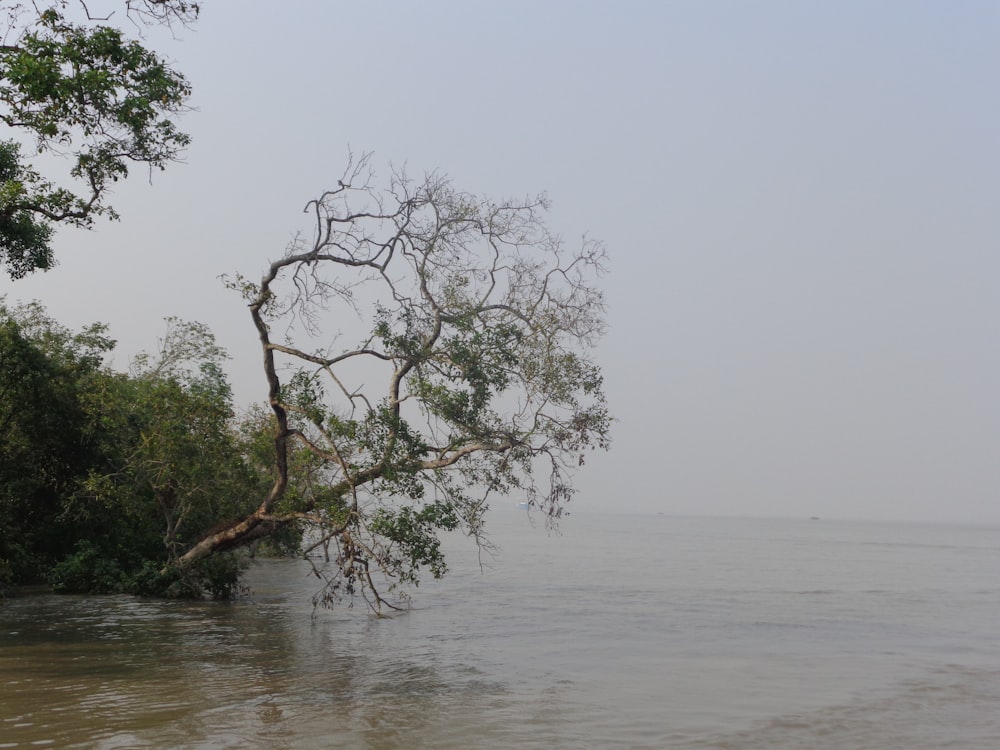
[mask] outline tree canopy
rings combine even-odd
[[[304,524],[315,543],[336,543],[339,553],[324,596],[362,592],[375,610],[387,604],[378,582],[416,583],[420,568],[439,576],[445,568],[436,533],[461,527],[478,538],[491,496],[513,494],[526,499],[554,520],[573,496],[572,475],[590,450],[608,447],[610,419],[592,348],[604,329],[604,301],[595,281],[604,269],[605,253],[602,243],[585,238],[574,248],[546,228],[546,196],[497,202],[456,189],[446,177],[433,173],[417,181],[398,171],[379,189],[366,157],[351,164],[337,185],[306,205],[313,222],[311,237],[299,237],[257,282],[236,276],[229,283],[244,295],[262,347],[269,406],[274,416],[275,481],[252,513],[199,541],[177,559],[181,566],[268,535],[288,524]],[[289,494],[291,452],[307,453],[314,463],[313,492]],[[371,326],[356,340],[341,341],[330,334],[356,315]]]
[[[128,38],[125,28],[134,32],[152,24],[189,24],[196,19],[200,5],[184,0],[124,0],[118,7],[124,28],[113,26],[115,8],[99,18],[92,15],[87,3],[52,0],[45,2],[4,2],[0,6],[7,19],[7,30],[0,44],[0,119],[9,130],[0,141],[0,258],[12,279],[53,265],[55,261],[51,240],[57,225],[90,227],[96,216],[118,216],[106,199],[111,186],[128,175],[130,166],[137,163],[160,170],[179,158],[190,138],[176,126],[176,117],[186,109],[190,87],[185,77],[139,40]],[[39,157],[61,157],[69,167],[65,174],[45,176],[57,161],[45,160],[46,170],[36,164]]]

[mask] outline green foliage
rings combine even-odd
[[[182,569],[174,568],[159,573],[158,582],[170,581],[165,590],[158,588],[153,590],[154,595],[174,598],[196,598],[207,595],[216,600],[230,599],[244,593],[245,589],[240,582],[240,578],[250,562],[246,553],[224,552],[199,560],[196,564]]]
[[[409,473],[413,471],[415,462],[426,454],[429,448],[419,431],[415,429],[393,409],[387,402],[383,402],[368,412],[363,420],[358,421],[354,440],[368,455],[368,460],[375,459],[385,462],[385,470],[380,473],[380,479],[394,480],[401,471]]]
[[[448,569],[440,547],[439,530],[452,531],[458,528],[460,520],[455,508],[448,502],[434,502],[417,509],[407,506],[394,509],[383,507],[375,512],[369,525],[370,531],[385,540],[385,544],[381,545],[379,563],[387,570],[391,570],[403,583],[419,584],[418,572],[422,567],[429,568],[434,578],[440,578]]]
[[[246,594],[248,590],[241,582],[241,577],[249,565],[247,555],[237,552],[224,552],[207,559],[201,564],[194,566],[195,571],[200,575],[200,581],[194,592],[207,592],[214,600],[227,600]]]
[[[111,372],[102,361],[113,345],[101,325],[73,332],[52,321],[37,304],[11,308],[0,306],[0,424],[6,439],[0,443],[0,582],[15,584],[48,581],[56,591],[130,592],[148,595],[222,597],[236,593],[246,554],[223,553],[181,571],[170,568],[179,553],[220,521],[245,514],[267,485],[269,470],[256,464],[249,437],[238,430],[232,407],[230,389],[219,364],[226,355],[203,325],[172,320],[156,354],[139,356],[132,375]],[[295,544],[294,533],[288,532],[287,547]]]
[[[0,559],[5,559],[9,577],[16,582],[34,582],[40,579],[39,563],[59,552],[64,540],[58,528],[47,528],[43,521],[62,512],[62,500],[74,492],[77,480],[97,457],[87,437],[87,416],[80,402],[81,394],[95,377],[107,343],[93,330],[75,335],[46,318],[38,304],[12,310],[0,303],[0,430],[5,437],[0,443],[0,529]]]
[[[288,383],[283,390],[283,400],[295,409],[307,421],[316,425],[322,425],[327,416],[324,404],[324,389],[321,381],[316,373],[311,373],[304,370],[299,370],[293,374]]]
[[[240,583],[240,577],[248,565],[248,555],[235,553],[222,553],[203,560],[187,569],[163,568],[162,563],[155,560],[143,560],[125,571],[120,560],[107,556],[107,551],[86,540],[79,540],[72,554],[57,562],[48,572],[47,580],[54,591],[61,593],[128,593],[142,596],[176,598],[200,598],[206,595],[214,599],[229,599],[242,593],[245,589]]]
[[[104,551],[94,545],[89,541],[84,539],[78,541],[72,553],[55,564],[48,572],[48,581],[54,591],[62,593],[119,593],[125,589],[126,575],[115,559],[107,557]]]
[[[150,505],[155,509],[164,530],[162,540],[169,561],[197,540],[204,530],[247,511],[262,483],[254,466],[248,462],[241,435],[235,431],[230,388],[220,366],[226,355],[204,325],[168,319],[168,331],[156,353],[140,355],[133,363],[133,377],[119,379],[122,398],[105,392],[97,405],[106,423],[115,425],[112,434],[125,436],[129,447],[123,464],[104,474],[92,474],[85,485],[91,499],[123,504],[122,498],[143,498],[142,509],[147,512]],[[127,404],[127,410],[108,411],[108,405]]]
[[[178,129],[173,119],[186,108],[191,87],[182,75],[137,41],[126,38],[122,30],[86,19],[76,23],[66,16],[67,2],[8,7],[8,15],[14,23],[7,37],[18,36],[13,43],[0,46],[0,121],[32,141],[38,154],[51,153],[71,156],[69,176],[83,185],[83,192],[73,192],[45,179],[25,161],[17,141],[0,141],[0,255],[13,279],[34,270],[49,268],[54,261],[50,243],[54,226],[62,223],[88,228],[96,215],[117,216],[105,199],[111,185],[128,176],[129,163],[141,163],[160,170],[177,159],[191,139]],[[160,21],[176,17],[189,21],[196,13],[192,4],[167,1],[145,6],[160,9]],[[130,13],[136,25],[157,20],[156,14]]]
[[[53,232],[52,224],[39,213],[31,210],[26,205],[42,200],[37,190],[42,183],[38,175],[21,163],[20,148],[16,142],[0,141],[0,252],[7,263],[9,276],[19,279],[31,271],[48,269],[54,263],[50,242]],[[50,190],[52,186],[44,186]]]

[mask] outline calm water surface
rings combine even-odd
[[[408,613],[377,621],[361,607],[313,611],[309,600],[316,584],[302,561],[262,561],[251,571],[252,601],[232,604],[148,601],[125,597],[29,596],[0,602],[0,748],[765,748],[992,749],[1000,747],[1000,530],[992,528],[576,514],[563,522],[559,537],[528,523],[526,513],[501,509],[490,520],[501,553],[481,566],[468,540],[450,540],[452,571],[444,581],[422,584]]]

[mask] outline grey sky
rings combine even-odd
[[[195,84],[197,110],[183,120],[194,141],[185,165],[120,186],[115,202],[124,219],[88,233],[63,230],[58,239],[59,268],[20,282],[0,281],[0,291],[15,299],[39,298],[66,325],[106,320],[121,343],[118,364],[155,343],[167,314],[209,323],[233,356],[231,373],[242,402],[265,395],[250,321],[237,296],[224,290],[217,275],[237,271],[256,277],[301,225],[303,203],[339,177],[348,149],[375,152],[375,164],[406,163],[414,173],[439,167],[465,189],[502,197],[547,191],[555,203],[550,223],[568,238],[586,232],[606,241],[613,261],[607,288],[612,329],[600,352],[617,424],[614,447],[580,474],[579,509],[1000,522],[1000,253],[1000,43],[1000,4],[992,2],[421,2],[205,2],[202,21],[179,42],[154,40]]]

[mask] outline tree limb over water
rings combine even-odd
[[[545,196],[497,203],[456,189],[446,177],[433,173],[417,181],[397,170],[380,190],[366,157],[352,161],[339,183],[305,206],[313,222],[312,238],[295,240],[256,283],[239,276],[227,282],[244,295],[260,342],[274,426],[274,483],[252,513],[204,537],[177,559],[182,568],[215,552],[241,546],[290,524],[305,524],[317,539],[338,545],[336,571],[327,579],[326,598],[361,592],[375,609],[388,604],[375,582],[386,576],[391,591],[397,584],[416,583],[420,568],[440,576],[446,569],[436,533],[460,528],[480,540],[489,498],[496,493],[523,495],[549,519],[557,519],[573,496],[572,476],[590,450],[608,447],[610,418],[592,349],[604,330],[605,300],[595,284],[606,266],[604,245],[587,237],[572,248],[548,230],[544,220],[549,204]],[[349,345],[334,347],[326,323],[340,324],[368,312],[371,330]],[[305,460],[314,466],[312,491],[288,493],[291,471]],[[306,344],[292,340],[295,333],[305,334]]]

